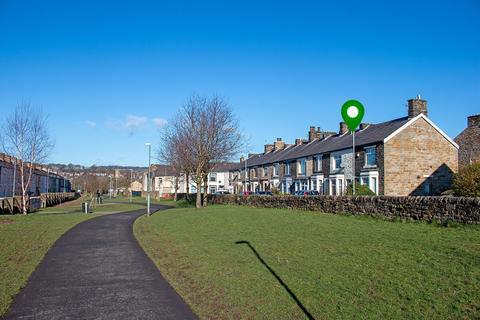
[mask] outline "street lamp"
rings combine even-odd
[[[131,172],[130,179],[130,203],[132,203],[132,194],[133,190],[132,190],[133,174],[133,169],[130,169],[130,174]]]
[[[151,166],[151,143],[147,143],[144,145],[148,147],[148,167],[147,186],[147,216],[150,216],[150,199],[151,185],[150,178],[151,172],[150,174]]]

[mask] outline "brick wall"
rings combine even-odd
[[[355,197],[349,196],[323,196],[307,197],[285,196],[251,196],[247,197],[235,195],[223,195],[221,196],[212,196],[210,203],[242,205],[257,207],[297,209],[319,211],[327,213],[347,213],[357,215],[368,215],[385,217],[389,219],[400,218],[430,221],[434,220],[445,221],[449,220],[469,224],[480,224],[480,198],[440,197],[407,197],[373,196],[374,197],[360,196]]]
[[[419,118],[384,145],[384,195],[399,195],[397,196],[438,194],[451,187],[453,177],[453,173],[457,171],[458,161],[458,150],[436,130],[424,118]]]

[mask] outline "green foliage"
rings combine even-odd
[[[480,282],[480,252],[477,247],[480,242],[480,226],[454,226],[448,221],[442,222],[442,228],[435,224],[390,222],[369,217],[346,216],[287,209],[252,208],[240,206],[213,206],[203,209],[201,213],[192,208],[171,209],[150,217],[142,217],[135,222],[134,229],[136,237],[163,274],[201,319],[305,319],[304,314],[282,286],[261,262],[243,241],[249,241],[267,265],[279,276],[315,319],[379,319],[387,317],[393,319],[457,319],[480,318]]]
[[[456,196],[473,197],[480,197],[480,162],[478,162],[465,167],[460,169],[458,173],[454,176],[454,188]]]
[[[355,186],[355,195],[374,196],[375,196],[375,194],[368,186],[359,184],[360,183],[356,183]],[[352,192],[353,188],[351,183],[347,188],[347,195],[351,195],[353,194]]]

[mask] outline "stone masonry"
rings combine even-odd
[[[457,170],[457,162],[458,152],[456,147],[451,143],[423,118],[420,118],[384,144],[384,195],[394,195],[401,196],[438,194],[447,189],[451,186],[453,175]],[[435,150],[434,155],[431,150]]]
[[[480,161],[480,114],[478,115],[472,115],[467,118],[467,128],[460,133],[455,139],[455,140],[459,146],[459,167],[466,166],[476,162]]]

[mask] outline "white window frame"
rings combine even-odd
[[[360,175],[360,184],[364,185],[364,178],[367,178],[369,183],[368,187],[369,187],[372,192],[374,192],[377,196],[379,193],[379,175],[378,171],[370,171],[366,172],[361,172]]]
[[[289,161],[285,163],[285,175],[290,175],[291,169],[291,164]]]
[[[365,160],[364,167],[376,167],[377,165],[377,161],[378,161],[376,153],[376,146],[369,146],[364,148]],[[375,164],[368,164],[368,155],[367,151],[372,149],[374,150],[375,156]]]
[[[297,163],[298,163],[298,175],[306,175],[307,166],[307,162],[305,158],[301,158],[303,159],[299,159]],[[303,165],[304,162],[304,167]],[[300,170],[303,169],[305,170]]]

